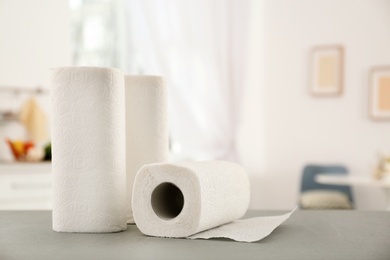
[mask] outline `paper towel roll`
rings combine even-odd
[[[85,67],[69,67],[52,69],[52,163],[54,199],[53,204],[53,230],[61,232],[84,232],[93,233],[121,231],[127,229],[125,212],[126,194],[125,149],[125,131],[124,76],[118,69]]]
[[[236,220],[244,215],[249,205],[250,193],[248,176],[242,167],[234,163],[219,161],[212,161],[208,162],[190,162],[175,164],[154,164],[143,166],[136,176],[133,194],[133,204],[134,218],[138,228],[146,235],[164,237],[186,237],[205,230]]]
[[[137,172],[143,165],[153,163],[164,162],[168,162],[169,148],[167,116],[167,91],[162,77],[158,76],[125,76],[125,82],[126,104],[126,136],[127,190],[128,194],[127,203],[127,223],[134,223],[131,201],[132,201],[132,194],[134,179]]]

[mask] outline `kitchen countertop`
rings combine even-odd
[[[127,230],[123,232],[106,234],[88,234],[58,233],[51,230],[51,211],[0,211],[0,260],[18,259],[167,259],[311,259],[390,259],[390,213],[374,211],[308,211],[298,210],[269,236],[261,241],[253,243],[241,243],[225,239],[197,240],[158,238],[144,236],[135,225],[129,225]],[[249,211],[246,217],[284,214],[287,211]]]
[[[7,162],[1,161],[0,164],[0,174],[23,174],[27,173],[29,174],[33,173],[50,174],[51,172],[51,162],[46,161],[44,162]]]

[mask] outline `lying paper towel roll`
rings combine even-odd
[[[234,163],[219,161],[212,161],[208,162],[190,162],[175,164],[152,164],[143,166],[136,176],[133,194],[133,204],[134,218],[138,228],[146,235],[164,237],[186,237],[205,230],[236,220],[244,215],[249,205],[250,193],[248,176],[242,167]]]
[[[124,75],[118,69],[83,67],[70,67],[52,69],[52,165],[54,198],[53,203],[53,230],[61,232],[115,232],[127,229],[125,212],[126,194],[125,147]]]
[[[126,136],[127,190],[128,194],[127,203],[127,223],[134,223],[131,201],[132,201],[132,194],[134,179],[136,174],[141,167],[146,164],[162,162],[167,162],[169,153],[168,125],[167,120],[167,91],[162,77],[158,76],[125,76],[125,82],[126,104]]]

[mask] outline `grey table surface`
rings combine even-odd
[[[143,235],[135,225],[129,225],[127,231],[108,234],[88,234],[58,233],[51,230],[51,211],[0,211],[0,260],[17,259],[163,259],[308,259],[363,259],[367,260],[382,259],[390,259],[390,212],[356,211],[302,211],[298,210],[269,236],[261,241],[253,243],[242,243],[224,239],[202,240],[173,239],[149,237]],[[245,217],[272,215],[286,213],[284,211],[249,211]]]

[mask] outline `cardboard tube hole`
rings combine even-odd
[[[184,205],[184,198],[183,194],[179,188],[173,184],[166,182],[167,183],[162,183],[155,188],[152,193],[151,200],[151,204],[154,211],[161,219],[168,220],[172,219],[178,216],[182,210]]]

